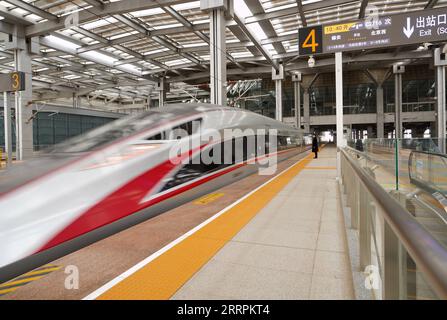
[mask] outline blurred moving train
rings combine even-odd
[[[269,118],[244,110],[204,104],[177,104],[122,118],[51,148],[34,159],[15,165],[0,175],[0,283],[71,252],[240,179],[257,171],[260,165],[256,160],[274,155],[278,162],[308,149],[309,139],[301,131]],[[264,136],[265,146],[255,141],[255,149],[250,151],[246,146],[249,137],[245,135],[218,140],[214,139],[204,143],[202,137],[205,132],[212,131],[220,133],[222,138],[224,129],[252,129],[254,136],[260,129],[277,131],[276,141],[269,141],[269,136]],[[231,155],[230,161],[204,163],[201,156],[220,152],[222,157],[228,156],[224,150],[225,145],[235,148],[245,148],[240,156]],[[177,162],[172,159],[172,149],[179,146],[187,152],[179,152]],[[186,135],[174,138],[169,133],[181,128]],[[275,151],[268,148],[273,142],[278,145]]]

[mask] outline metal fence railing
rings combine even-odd
[[[374,178],[374,172],[369,168],[364,167],[365,159],[356,151],[347,147],[341,149],[341,174],[344,188],[347,198],[347,204],[351,209],[351,227],[358,232],[358,239],[360,268],[374,274],[377,281],[376,285],[371,286],[374,299],[447,299],[447,249],[400,203],[399,198],[394,197],[380,185]]]

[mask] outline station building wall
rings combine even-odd
[[[41,150],[41,149],[61,142],[67,139],[83,133],[114,120],[114,118],[88,115],[64,113],[46,112],[38,112],[33,119],[33,142],[35,151]],[[4,144],[4,127],[3,108],[0,108],[0,148],[3,148]],[[14,110],[12,110],[13,115],[12,128],[13,140],[12,138],[13,149],[15,149],[15,131]]]
[[[403,112],[434,111],[436,102],[435,77],[435,70],[428,65],[406,66],[406,71],[403,76]],[[376,86],[368,76],[361,70],[345,71],[343,78],[344,86],[343,90],[344,114],[376,114]],[[335,73],[321,73],[309,91],[310,110],[310,116],[324,116],[335,115]],[[254,96],[254,99],[239,102],[239,106],[270,117],[275,118],[275,82],[268,78],[262,78],[259,85],[248,92],[245,96]],[[283,82],[283,117],[294,117],[294,104],[293,83],[288,76]],[[384,113],[394,113],[394,78],[392,74],[383,84],[384,102]],[[301,113],[303,116],[303,97],[304,91],[301,87]]]

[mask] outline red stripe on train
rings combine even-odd
[[[241,163],[202,178],[189,184],[158,196],[145,202],[141,203],[141,201],[165,176],[174,170],[178,166],[170,161],[166,161],[136,178],[129,183],[114,192],[102,200],[67,226],[40,249],[37,252],[43,251],[96,229],[128,216],[148,207],[180,194],[237,169],[247,165],[247,162]],[[278,154],[286,153],[294,149],[277,152]],[[189,157],[194,152],[189,153],[180,157]],[[265,157],[265,155],[254,159],[255,161]],[[198,148],[202,149],[205,145]]]
[[[41,248],[36,252],[40,252],[72,239],[93,230],[123,218],[146,207],[146,203],[140,204],[141,200],[168,174],[180,164],[176,164],[169,160],[149,170],[107,196],[80,216],[56,235]],[[179,158],[180,162],[191,156],[206,145],[202,146],[183,154]]]

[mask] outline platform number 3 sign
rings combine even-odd
[[[322,26],[315,26],[311,27],[300,28],[298,34],[299,51],[299,55],[310,55],[322,53],[323,48],[322,41]]]

